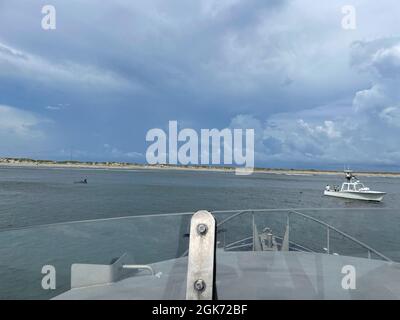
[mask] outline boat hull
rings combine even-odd
[[[370,201],[374,201],[378,202],[382,201],[384,196],[387,193],[381,192],[361,192],[341,191],[329,191],[325,190],[323,195],[342,198],[359,200]]]

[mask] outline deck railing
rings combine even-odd
[[[336,233],[365,249],[368,258],[371,258],[372,253],[381,259],[387,261],[392,261],[391,259],[367,244],[344,232],[333,226],[321,220],[306,214],[300,211],[321,211],[326,210],[330,211],[338,209],[317,209],[313,208],[311,209],[259,209],[237,210],[213,211],[212,213],[217,215],[220,214],[231,214],[230,216],[222,220],[217,224],[217,228],[222,228],[226,223],[246,214],[251,214],[253,219],[256,214],[270,214],[279,212],[280,213],[287,214],[287,227],[290,228],[290,221],[292,214],[301,217],[306,220],[316,223],[326,230],[326,247],[324,248],[327,254],[332,254],[331,243],[332,232]],[[227,245],[223,244],[225,249],[230,250],[251,246],[253,244],[245,241],[253,240],[253,235],[233,242]],[[308,248],[304,245],[301,245],[292,241],[288,242],[299,250],[307,252],[314,252],[314,250]],[[363,210],[365,209],[348,208],[350,209],[343,209],[352,211],[357,210]],[[283,237],[276,236],[276,238],[283,240]],[[364,210],[372,210],[367,208]]]

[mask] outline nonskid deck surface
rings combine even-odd
[[[316,253],[292,252],[226,252],[218,250],[217,261],[216,282],[218,299],[400,299],[400,264],[371,259],[331,255]],[[155,276],[142,272],[133,277],[127,278],[114,283],[74,289],[58,296],[54,299],[154,299],[158,300],[185,299],[187,268],[187,257],[151,264],[155,272]],[[343,279],[346,275],[343,271],[343,266],[354,266],[356,274],[356,289],[344,289],[342,285]]]

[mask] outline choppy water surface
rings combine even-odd
[[[399,247],[400,243],[400,178],[365,177],[361,180],[371,188],[389,193],[381,204],[325,197],[321,193],[326,184],[341,184],[342,176],[315,175],[303,176],[258,173],[250,176],[236,176],[232,173],[195,171],[155,170],[139,170],[135,171],[117,170],[52,169],[32,168],[0,168],[0,230],[0,287],[0,298],[46,298],[68,289],[71,264],[76,262],[93,263],[109,263],[111,259],[128,252],[135,263],[148,263],[179,256],[187,247],[187,239],[183,236],[187,231],[189,216],[155,217],[154,214],[177,212],[192,212],[202,209],[213,210],[275,208],[303,208],[304,212],[325,221],[359,239],[395,260],[400,261]],[[290,238],[317,249],[322,249],[326,236],[325,231],[317,225],[294,219]],[[58,273],[58,289],[53,292],[45,292],[40,288],[41,266],[46,264],[56,265]],[[243,217],[225,226],[228,230],[223,239],[237,240],[238,235],[245,236],[251,234],[251,217]],[[361,249],[332,236],[331,248],[339,254],[366,255]],[[269,215],[269,220],[259,218],[260,227],[273,227],[275,232],[282,234],[286,219],[282,212]],[[42,227],[38,225],[72,221],[134,216],[144,217]],[[309,211],[304,208],[337,208],[338,210]],[[73,183],[84,178],[89,179],[87,185]],[[19,230],[6,230],[28,226],[37,227]],[[350,212],[341,209],[362,208]]]
[[[236,176],[232,173],[161,170],[120,171],[116,170],[97,170],[22,168],[0,168],[0,229],[66,221],[159,213],[194,211],[200,209],[217,210],[259,208],[357,207],[400,208],[400,178],[366,178],[362,180],[375,189],[386,191],[388,194],[382,203],[368,203],[323,197],[322,190],[327,183],[341,184],[342,176],[294,176],[258,173],[250,176]],[[85,185],[72,183],[87,177],[89,184]]]

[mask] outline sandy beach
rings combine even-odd
[[[90,162],[68,161],[56,161],[40,160],[22,159],[0,158],[0,167],[27,167],[63,169],[67,168],[86,169],[111,170],[171,170],[194,171],[228,172],[234,172],[236,167],[194,166],[161,165],[154,165],[112,162]],[[255,168],[253,172],[260,173],[285,175],[298,176],[323,175],[342,175],[343,171],[304,169],[285,169],[263,168]],[[358,176],[396,177],[400,177],[400,173],[394,172],[357,172]]]

